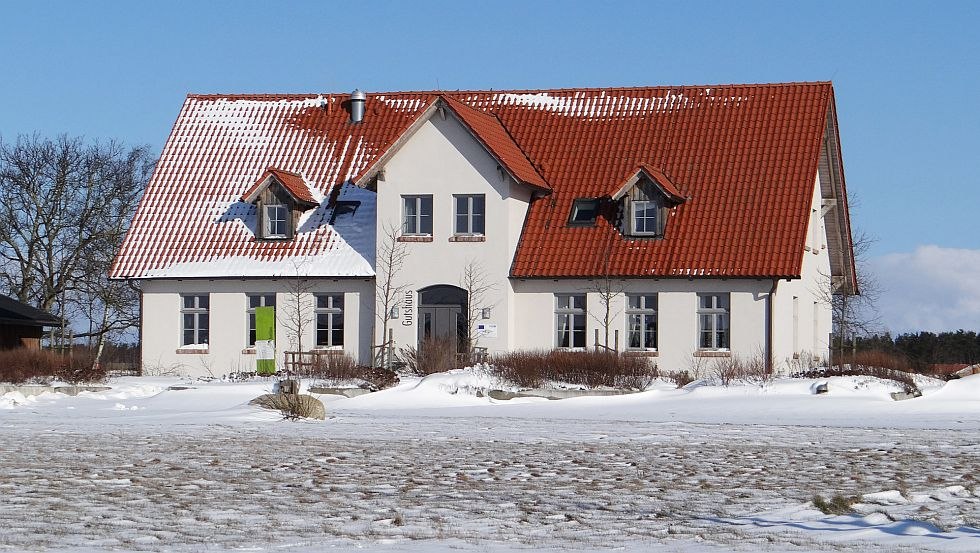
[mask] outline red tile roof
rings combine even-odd
[[[613,200],[617,200],[623,196],[636,181],[641,174],[645,174],[648,178],[656,183],[663,191],[669,200],[677,203],[681,203],[686,200],[686,197],[660,169],[653,167],[648,164],[642,164],[635,170],[630,172],[629,176],[618,185],[610,195]]]
[[[253,186],[243,193],[241,199],[243,202],[250,203],[254,201],[256,196],[264,187],[267,183],[269,178],[274,176],[292,198],[299,203],[303,204],[316,205],[319,203],[313,195],[301,175],[271,167],[269,167],[263,175],[257,180]]]
[[[512,268],[514,278],[600,276],[606,267],[617,276],[799,277],[812,193],[833,93],[830,82],[781,84],[510,91],[368,93],[364,121],[352,125],[344,105],[349,95],[192,95],[187,98],[111,273],[115,278],[159,274],[169,264],[230,256],[283,259],[293,255],[320,255],[341,240],[326,223],[288,243],[257,243],[244,225],[231,225],[223,214],[270,165],[303,175],[318,194],[326,197],[334,186],[357,179],[383,152],[387,151],[440,95],[485,146],[519,179],[553,191],[532,201]],[[608,219],[600,218],[595,227],[568,227],[566,223],[574,198],[604,196],[644,164],[670,176],[671,185],[689,199],[673,210],[663,240],[623,238]]]

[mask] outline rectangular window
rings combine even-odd
[[[556,347],[563,348],[584,348],[586,344],[586,296],[582,294],[556,294]]]
[[[274,205],[264,205],[264,238],[287,238],[287,215],[288,211],[285,205]]]
[[[599,203],[598,199],[580,198],[574,199],[572,210],[568,222],[568,226],[594,226],[598,215]]]
[[[249,294],[247,297],[248,304],[247,313],[248,330],[247,345],[251,347],[255,345],[256,339],[256,330],[255,307],[275,307],[276,303],[276,298],[275,294]]]
[[[725,350],[730,348],[730,295],[726,293],[713,293],[711,294],[698,294],[699,342],[699,348],[706,350]]]
[[[657,349],[657,302],[658,298],[656,294],[627,294],[628,349]]]
[[[659,234],[658,218],[659,218],[659,207],[658,202],[647,200],[635,200],[631,202],[633,234],[640,235],[655,235]]]
[[[342,294],[319,295],[315,295],[316,339],[315,345],[319,347],[340,347],[344,345],[344,317],[343,313],[344,299]]]
[[[458,235],[481,235],[485,234],[485,195],[454,195],[455,205],[455,220],[454,233]]]
[[[181,311],[182,322],[181,327],[181,346],[207,345],[209,341],[209,295],[203,294],[201,295],[181,295],[182,306]]]
[[[413,195],[411,196],[402,196],[403,200],[403,219],[402,234],[407,235],[431,235],[433,227],[432,224],[432,195]]]

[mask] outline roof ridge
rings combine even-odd
[[[689,89],[734,87],[739,88],[777,88],[822,85],[831,87],[834,83],[829,80],[822,81],[800,81],[757,83],[676,84],[645,85],[610,87],[589,87],[502,89],[412,90],[392,91],[369,91],[364,94],[376,96],[409,96],[428,95],[453,97],[466,94],[551,93],[586,92],[634,91],[664,89]],[[318,97],[338,97],[345,98],[350,96],[350,92],[311,92],[307,93],[188,93],[186,98],[203,99],[251,99],[255,100],[312,99]]]

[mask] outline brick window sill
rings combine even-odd
[[[487,238],[483,235],[456,235],[449,238],[449,242],[485,242]]]
[[[694,352],[694,357],[715,358],[728,358],[732,355],[730,351],[722,351],[704,350]]]
[[[623,355],[626,357],[647,358],[650,357],[659,357],[659,352],[654,350],[626,350]]]
[[[210,349],[191,348],[179,348],[176,350],[176,354],[208,354]]]
[[[241,353],[244,354],[256,354],[256,349],[253,347],[248,347],[243,349],[242,349]]]
[[[396,238],[398,242],[433,242],[433,236],[400,236]]]

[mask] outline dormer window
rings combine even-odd
[[[611,195],[611,199],[620,203],[622,218],[621,231],[623,235],[644,238],[664,238],[668,214],[671,210],[687,200],[665,174],[658,169],[646,165],[642,165],[629,176]]]
[[[598,215],[599,207],[599,203],[598,199],[590,198],[579,198],[574,200],[571,213],[568,222],[568,226],[594,226]]]
[[[254,229],[257,240],[287,240],[295,237],[301,213],[317,206],[319,202],[310,187],[301,175],[270,167],[241,198],[242,201],[254,205],[256,209],[257,220]]]
[[[278,204],[263,205],[264,213],[264,219],[263,238],[270,239],[283,239],[288,237],[288,230],[289,210],[286,205]]]

